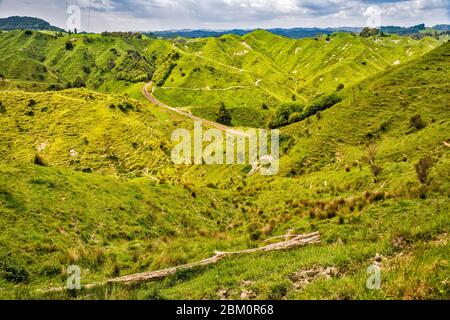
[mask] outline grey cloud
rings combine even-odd
[[[364,25],[367,19],[364,15],[368,7],[375,5],[379,6],[383,12],[382,23],[387,24],[411,25],[422,22],[429,24],[449,23],[449,0],[383,0],[379,1],[371,0],[77,0],[0,0],[0,15],[31,15],[41,17],[58,26],[65,26],[67,3],[72,4],[78,3],[82,10],[84,21],[90,16],[90,30],[101,31],[106,29],[123,30],[146,30],[180,28],[201,28],[206,26],[210,28],[269,27],[320,26],[346,26],[350,25],[359,26]]]

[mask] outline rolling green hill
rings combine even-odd
[[[352,86],[365,78],[398,64],[402,64],[420,56],[438,46],[440,41],[430,38],[419,40],[397,36],[363,38],[345,32],[319,38],[297,40],[281,37],[262,30],[258,30],[244,36],[227,35],[222,37],[190,40],[165,40],[105,35],[51,35],[38,32],[14,31],[0,34],[2,45],[0,49],[0,74],[14,83],[0,83],[4,87],[17,87],[27,90],[51,90],[72,87],[83,87],[107,93],[127,93],[137,99],[140,95],[140,87],[151,78],[156,85],[154,94],[160,100],[172,106],[186,109],[210,120],[215,120],[219,106],[224,103],[231,112],[234,126],[265,127],[274,109],[281,103],[294,100],[310,101],[321,94],[335,91],[338,85]]]
[[[274,108],[281,103],[294,100],[309,101],[318,95],[335,91],[339,84],[346,86],[352,86],[367,77],[394,65],[404,63],[431,50],[439,45],[439,41],[429,38],[418,41],[406,37],[392,36],[384,38],[363,38],[344,33],[338,33],[331,36],[313,39],[294,40],[277,36],[265,31],[259,30],[241,37],[231,35],[218,38],[208,38],[203,40],[179,41],[176,46],[182,56],[166,81],[155,90],[155,96],[173,106],[190,108],[196,114],[212,119],[210,109],[216,108],[223,100],[232,113],[235,126],[265,126],[270,113],[263,105]]]
[[[123,37],[92,35],[70,35],[47,34],[39,32],[12,31],[0,34],[2,45],[0,52],[0,73],[11,82],[18,82],[17,87],[27,90],[58,90],[73,87],[85,87],[99,91],[114,93],[128,93],[136,97],[140,96],[140,86],[151,78],[159,62],[170,50],[170,43],[157,40],[141,39],[130,37]]]
[[[0,124],[3,128],[1,151],[5,162],[32,162],[35,155],[39,155],[51,166],[65,167],[77,170],[126,177],[140,177],[145,175],[156,178],[170,164],[170,133],[182,120],[166,122],[157,119],[148,107],[134,100],[121,96],[105,95],[92,92],[85,89],[72,89],[63,91],[39,93],[29,93],[21,91],[7,92],[0,92],[0,99],[3,109]]]
[[[46,21],[38,18],[30,17],[26,17],[12,16],[14,17],[0,18],[0,30],[15,30],[19,29],[38,30],[43,30],[63,32],[64,30],[60,28],[51,25]]]
[[[242,38],[234,36],[187,42],[95,36],[74,36],[74,49],[66,48],[67,38],[14,32],[0,35],[6,46],[0,49],[11,61],[0,60],[6,81],[1,81],[0,102],[0,262],[0,298],[157,299],[394,299],[447,299],[450,293],[448,288],[450,213],[449,105],[450,46],[428,38],[419,41],[398,37],[364,39],[340,34],[327,38],[293,41],[258,31]],[[305,119],[282,128],[282,156],[279,176],[248,175],[248,166],[174,166],[168,159],[171,150],[170,135],[175,128],[192,128],[191,122],[135,99],[145,79],[138,77],[149,71],[159,86],[155,94],[163,101],[206,114],[216,98],[232,110],[236,126],[254,124],[256,106],[250,103],[267,103],[269,110],[257,111],[262,124],[281,101],[292,99],[292,94],[306,104],[319,93],[336,92],[336,83],[344,83],[340,102]],[[65,284],[67,265],[81,265],[83,285],[121,275],[170,267],[211,257],[214,250],[231,251],[265,246],[271,237],[320,231],[322,244],[287,251],[230,257],[214,265],[179,272],[161,281],[132,286],[108,285],[73,293],[44,293],[38,290]],[[367,268],[375,262],[382,265],[382,290],[366,289]],[[49,84],[67,85],[79,76],[88,87],[42,92]],[[181,97],[180,89],[164,89],[173,83],[173,88],[210,86],[210,90]],[[253,83],[253,89],[212,91],[221,85],[239,86]],[[92,63],[90,73],[77,73],[87,62]],[[26,78],[35,73],[44,75],[44,79]],[[113,69],[105,69],[116,54]],[[29,66],[20,61],[41,61]],[[96,88],[100,77],[106,80]]]

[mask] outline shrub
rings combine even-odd
[[[218,113],[216,121],[221,124],[226,125],[231,125],[232,119],[231,115],[229,111],[226,107],[223,102],[222,102],[220,107]]]
[[[315,114],[320,111],[323,111],[330,108],[341,101],[343,101],[341,97],[334,93],[332,94],[320,97],[315,100],[306,107],[303,113],[304,118],[306,118]]]
[[[251,232],[249,236],[250,240],[255,241],[256,241],[260,238],[262,234],[260,230],[256,230],[256,231]]]
[[[116,277],[120,276],[121,270],[121,268],[119,264],[120,263],[114,262],[111,274],[111,276]]]
[[[375,165],[371,165],[370,169],[371,169],[372,174],[376,177],[380,176],[379,175],[383,170],[383,168],[379,166]]]
[[[390,123],[387,121],[385,121],[381,123],[379,129],[380,131],[384,132],[388,130]]]
[[[206,187],[212,189],[217,189],[217,186],[213,183],[210,182],[206,184]]]
[[[283,298],[287,293],[288,289],[288,284],[286,283],[281,283],[274,285],[270,290],[269,295],[269,299],[272,300],[279,300]]]
[[[117,104],[117,108],[123,112],[123,113],[127,113],[130,110],[134,110],[134,107],[132,103],[128,101],[123,101]],[[110,107],[115,107],[113,103]]]
[[[268,126],[271,128],[275,128],[289,124],[289,119],[292,114],[297,113],[302,114],[304,107],[303,105],[297,102],[287,102],[289,103],[284,103],[280,105],[272,116]],[[297,121],[301,121],[303,118],[299,117],[302,119],[297,119]]]
[[[340,91],[344,89],[345,87],[345,85],[341,83],[337,86],[337,87],[336,91]]]
[[[419,161],[415,166],[416,173],[419,180],[422,184],[426,184],[428,181],[428,177],[429,171],[431,168],[433,164],[433,159],[429,156],[427,156],[423,158],[419,160]]]
[[[426,122],[422,119],[420,115],[415,115],[410,118],[410,126],[418,130],[420,130],[426,127],[427,126]]]
[[[298,112],[295,112],[289,116],[289,120],[288,121],[290,124],[298,122],[302,120],[303,118],[302,119],[302,114]]]
[[[6,113],[6,109],[2,102],[0,100],[0,114],[2,114]]]
[[[30,30],[25,30],[24,34],[27,35],[31,35],[34,33]]]
[[[373,36],[380,35],[380,30],[376,28],[373,28],[365,27],[360,34],[361,37],[367,38]]]
[[[366,156],[365,156],[364,160],[366,160],[369,165],[373,165],[375,162],[375,158],[377,154],[377,148],[375,144],[370,144],[367,148],[366,152]]]
[[[47,87],[48,91],[56,91],[61,90],[64,88],[59,84],[51,84]]]
[[[92,73],[91,72],[91,70],[89,66],[83,66],[83,71],[88,74]]]
[[[86,87],[86,86],[85,82],[81,79],[82,78],[78,76],[74,82],[73,81],[72,87],[75,88],[81,88]]]
[[[65,46],[66,50],[72,50],[74,49],[74,45],[72,41],[68,40],[67,42],[66,40]]]
[[[36,165],[43,166],[47,166],[47,165],[44,159],[39,154],[35,154],[33,161],[34,164]]]
[[[29,273],[24,266],[17,262],[14,258],[10,256],[1,257],[0,262],[0,276],[4,279],[9,282],[16,283],[25,283],[29,282],[30,278]]]

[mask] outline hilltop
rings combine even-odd
[[[147,34],[153,37],[174,38],[180,37],[185,38],[196,38],[219,37],[226,35],[234,35],[243,36],[259,29],[233,29],[231,30],[179,30],[157,31],[148,32]],[[316,37],[322,35],[330,35],[336,32],[361,33],[362,27],[317,28],[304,28],[299,27],[295,28],[275,28],[263,29],[274,34],[287,37],[293,39],[299,39],[312,37]],[[409,27],[391,26],[380,26],[381,31],[389,34],[404,35],[413,35],[425,30],[427,27],[423,24]],[[449,25],[437,25],[428,28],[442,32],[449,31]]]
[[[31,30],[46,30],[51,31],[64,32],[64,30],[60,28],[51,25],[46,21],[39,18],[31,17],[26,17],[12,16],[14,17],[0,18],[0,30],[16,30],[20,29]]]

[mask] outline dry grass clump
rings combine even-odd
[[[339,215],[340,212],[357,212],[363,210],[367,205],[384,200],[391,197],[388,193],[375,191],[376,192],[366,191],[360,196],[345,198],[339,198],[331,200],[307,200],[303,199],[290,201],[290,208],[295,209],[294,212],[300,212],[314,219],[330,219]]]

